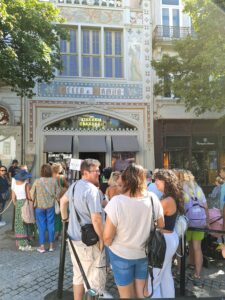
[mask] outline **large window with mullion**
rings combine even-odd
[[[100,30],[98,29],[89,29],[83,28],[82,31],[82,76],[95,77],[101,77],[101,57],[100,52],[101,54],[100,39]]]
[[[122,39],[122,31],[116,30],[115,31],[109,30],[105,30],[104,34],[105,34],[104,40],[105,54],[105,59],[104,57],[105,63],[105,77],[110,78],[122,78],[123,76],[123,51],[122,44],[123,46]]]
[[[69,30],[69,39],[67,40],[60,39],[60,43],[61,57],[63,65],[63,70],[61,71],[60,75],[65,76],[78,76],[78,63],[77,34],[77,28],[73,28]]]

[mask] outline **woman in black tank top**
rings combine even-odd
[[[165,226],[162,230],[165,238],[167,247],[166,252],[164,263],[162,269],[154,269],[154,279],[153,286],[154,290],[153,294],[153,298],[175,298],[175,294],[174,283],[171,269],[172,263],[172,259],[177,249],[179,242],[178,236],[174,230],[177,216],[178,212],[182,214],[184,209],[183,202],[183,194],[181,186],[179,185],[178,178],[172,170],[163,169],[159,169],[154,173],[154,177],[157,188],[164,194],[161,201],[164,213]]]

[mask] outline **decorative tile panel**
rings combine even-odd
[[[112,9],[107,10],[103,10],[94,8],[72,8],[71,6],[69,10],[68,7],[61,7],[60,10],[60,14],[69,22],[81,23],[96,24],[119,25],[123,26],[123,12],[121,11],[116,11]]]
[[[142,99],[142,84],[121,84],[99,83],[87,83],[54,81],[50,84],[42,83],[38,85],[38,97],[48,97],[53,98],[57,97],[71,99],[69,98],[75,99],[73,98],[85,99],[89,98],[100,99]]]

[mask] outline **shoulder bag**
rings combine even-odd
[[[88,246],[91,246],[96,244],[99,240],[99,238],[97,234],[94,229],[93,224],[88,224],[82,225],[81,219],[75,207],[74,200],[74,196],[71,200],[77,217],[77,219],[80,225],[81,229],[81,238],[82,242]],[[75,188],[76,184],[75,182],[73,189],[72,195],[73,197],[75,193]]]
[[[146,247],[145,248],[146,254],[148,261],[148,268],[151,280],[151,284],[152,290],[151,295],[148,297],[151,297],[153,293],[153,268],[162,268],[164,262],[166,250],[166,243],[165,238],[162,232],[156,228],[157,223],[155,218],[155,214],[153,202],[152,198],[151,196],[152,212],[152,220],[150,230],[150,235],[146,243]],[[152,221],[153,223],[153,230],[151,229],[152,227]]]
[[[24,223],[29,224],[33,224],[35,223],[34,210],[33,203],[32,201],[28,199],[27,189],[27,182],[25,186],[26,194],[26,199],[21,209],[21,216]]]

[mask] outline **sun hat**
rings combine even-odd
[[[14,179],[15,177],[15,180],[20,180],[22,181],[32,177],[32,174],[27,172],[26,170],[21,170],[15,175]]]

